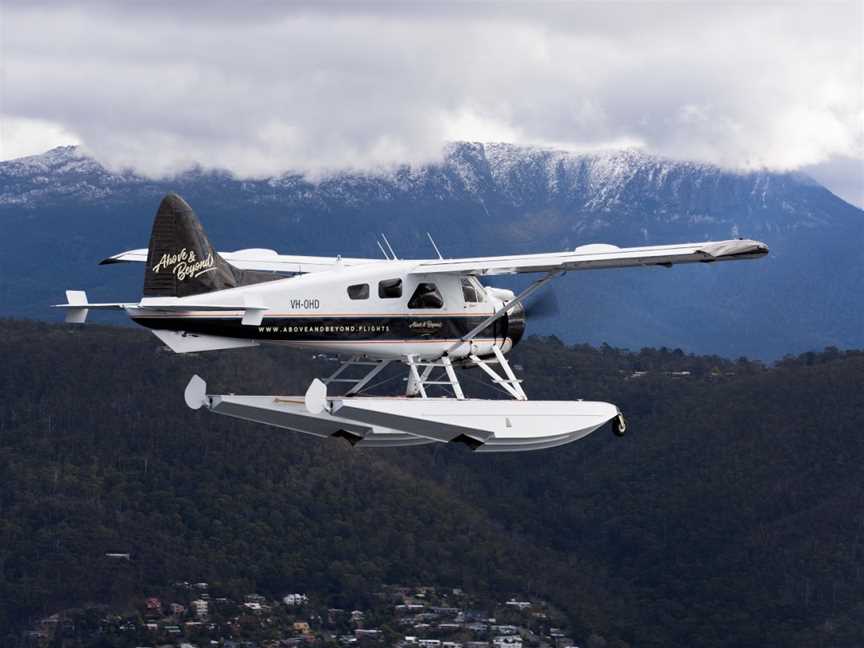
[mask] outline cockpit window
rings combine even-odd
[[[350,299],[355,300],[361,300],[369,298],[369,284],[358,284],[356,285],[352,285],[347,288],[348,295]]]
[[[477,303],[485,300],[485,292],[478,280],[473,277],[463,277],[461,280],[463,295],[466,303]]]
[[[408,308],[425,309],[437,309],[443,307],[443,298],[434,283],[419,283],[408,303]]]
[[[379,298],[398,298],[402,296],[402,279],[389,279],[378,282],[378,294]]]

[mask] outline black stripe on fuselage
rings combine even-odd
[[[241,318],[209,317],[159,317],[136,317],[132,320],[146,328],[180,331],[217,336],[258,340],[293,341],[428,340],[450,340],[462,337],[483,321],[487,316],[470,317],[460,316],[426,317],[310,317],[267,317],[258,325],[242,325]],[[491,324],[477,336],[486,338],[506,338],[508,317],[504,316]]]

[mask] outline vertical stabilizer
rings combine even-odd
[[[169,193],[161,202],[154,221],[149,246],[143,293],[145,297],[171,296],[181,297],[236,287],[237,283],[232,267],[217,254],[210,243],[192,208],[177,194]]]
[[[154,221],[149,246],[143,293],[144,297],[182,297],[227,289],[249,284],[278,279],[278,274],[242,271],[236,268],[219,256],[210,243],[198,219],[189,204],[175,193],[169,193],[161,202]]]

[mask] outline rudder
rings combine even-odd
[[[219,256],[212,246],[191,206],[176,193],[168,193],[161,202],[154,221],[149,244],[143,291],[144,297],[182,297],[232,288],[280,278],[272,273],[245,272],[236,268]]]

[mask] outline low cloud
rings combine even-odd
[[[2,156],[6,159],[49,136],[75,139],[106,164],[160,176],[196,164],[229,169],[241,176],[264,176],[290,169],[312,172],[435,160],[447,140],[508,141],[581,150],[633,145],[661,155],[743,168],[793,169],[864,156],[864,61],[861,3],[732,5],[635,3],[552,5],[453,5],[400,8],[353,4],[325,8],[261,4],[251,13],[224,2],[177,9],[164,3],[52,5],[10,2],[2,19]]]

